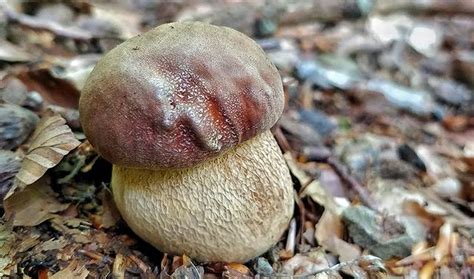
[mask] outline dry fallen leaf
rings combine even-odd
[[[88,276],[89,272],[85,266],[85,265],[80,263],[76,260],[73,260],[66,268],[60,271],[49,277],[51,279],[66,279],[64,278],[84,279]]]
[[[37,182],[23,191],[14,193],[12,196],[4,201],[4,207],[7,218],[13,218],[13,226],[34,226],[39,224],[48,219],[53,217],[53,213],[65,210],[70,205],[60,203],[55,197],[54,193],[44,179],[37,181]]]
[[[5,40],[0,40],[0,60],[2,61],[13,62],[27,62],[33,59],[33,56],[19,47]]]
[[[302,254],[297,254],[292,258],[287,261],[283,264],[283,270],[286,274],[290,274],[303,276],[307,276],[316,272],[327,269],[329,268],[329,264],[325,256],[324,250],[320,249],[308,253],[304,255]],[[318,278],[330,278],[328,274],[324,273],[318,275]]]
[[[44,116],[38,124],[31,138],[31,143],[28,152],[22,162],[22,166],[16,176],[15,183],[6,196],[5,199],[12,195],[16,189],[23,190],[26,186],[35,182],[44,175],[47,170],[57,165],[62,159],[66,155],[72,150],[77,147],[80,143],[74,136],[70,128],[66,125],[66,121],[58,114]]]
[[[105,228],[109,228],[115,225],[120,219],[120,214],[114,203],[112,195],[109,191],[104,190],[101,194],[102,198],[101,196],[103,206],[103,210],[101,218],[101,227]]]
[[[316,225],[315,237],[319,244],[327,250],[339,256],[339,261],[347,261],[354,260],[360,257],[361,253],[360,249],[357,245],[351,244],[343,240],[342,240],[344,229],[342,222],[340,219],[340,217],[327,210],[325,210],[319,221]]]
[[[226,265],[226,269],[229,270],[231,269],[238,272],[239,273],[245,275],[250,275],[251,273],[249,269],[249,268],[242,264],[238,263],[230,263]]]
[[[62,249],[68,244],[68,240],[67,240],[62,236],[57,239],[52,238],[46,241],[41,243],[37,249],[41,251],[61,250]]]

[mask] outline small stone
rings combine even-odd
[[[461,182],[457,179],[453,177],[447,177],[437,181],[433,186],[433,190],[439,195],[442,197],[448,198],[455,197],[461,197],[462,193],[462,186]]]
[[[254,265],[254,269],[258,275],[259,274],[260,274],[264,276],[269,276],[273,273],[273,269],[272,267],[266,258],[262,257],[259,257]]]
[[[429,85],[433,90],[433,92],[438,100],[449,105],[461,106],[467,104],[472,104],[474,93],[468,87],[461,83],[452,80],[446,79],[431,79],[427,81]]]
[[[70,24],[74,19],[74,11],[68,6],[64,4],[60,3],[54,4],[47,4],[41,7],[36,14],[35,17],[45,20],[56,22],[63,25]]]
[[[15,78],[8,81],[7,85],[0,91],[0,99],[7,103],[25,107],[30,108],[34,110],[39,110],[43,103],[43,98],[39,93],[35,91],[29,92],[24,84],[20,80]]]
[[[16,105],[8,104],[0,104],[0,149],[5,149],[10,150],[16,148],[26,140],[36,126],[38,119],[37,115],[32,112],[31,111]]]
[[[393,82],[388,80],[378,79],[370,79],[365,85],[365,89],[372,92],[376,92],[382,94],[388,101],[394,107],[405,110],[422,117],[431,116],[435,108],[435,105],[430,94],[426,91],[413,89]]]
[[[296,76],[302,80],[310,80],[313,86],[324,89],[331,89],[335,88],[345,90],[353,88],[356,84],[362,80],[361,75],[357,66],[353,61],[345,57],[326,55],[318,58],[318,61],[311,59],[303,59],[296,67]]]
[[[322,136],[325,137],[330,136],[334,132],[337,127],[327,115],[321,111],[311,110],[305,110],[299,110],[300,119],[301,121],[310,125],[316,131]]]
[[[16,174],[19,170],[21,166],[21,159],[13,152],[5,150],[0,150],[0,208],[3,202],[3,198],[10,189],[13,183],[13,180]]]
[[[260,18],[262,19],[257,19],[255,23],[255,36],[260,37],[268,37],[272,35],[277,29],[277,24],[272,19],[268,18]]]
[[[398,152],[400,159],[401,159],[412,165],[418,169],[419,170],[425,172],[427,171],[426,165],[418,155],[415,150],[408,145],[407,144],[403,144],[398,147]]]
[[[424,228],[415,218],[409,217],[401,217],[398,221],[393,217],[383,217],[367,207],[361,206],[352,206],[344,210],[342,216],[347,225],[350,235],[355,243],[368,250],[372,254],[385,260],[394,257],[405,257],[411,254],[411,249],[413,245],[424,239],[426,232]]]

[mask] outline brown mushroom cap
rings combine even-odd
[[[222,152],[257,135],[273,126],[282,113],[284,102],[281,80],[277,70],[254,41],[243,34],[232,29],[196,22],[178,22],[163,25],[124,42],[108,53],[96,66],[86,83],[80,99],[81,122],[85,133],[91,143],[102,156],[114,164],[127,167],[155,169],[187,167],[216,156]]]

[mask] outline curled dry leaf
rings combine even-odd
[[[66,122],[60,115],[54,114],[43,117],[37,126],[31,138],[31,143],[27,154],[23,160],[22,165],[19,172],[17,173],[14,186],[10,190],[5,199],[12,195],[17,188],[21,190],[41,178],[47,170],[57,165],[62,159],[66,155],[72,150],[77,147],[80,143],[74,136],[70,128],[65,124]]]

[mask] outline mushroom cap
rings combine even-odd
[[[245,141],[268,129],[275,124],[283,111],[284,99],[281,79],[277,70],[258,45],[246,35],[232,29],[198,22],[177,22],[163,25],[128,40],[113,49],[98,62],[87,81],[80,98],[80,118],[85,134],[98,153],[114,164],[134,168],[158,169],[188,167],[218,155],[224,151]]]

